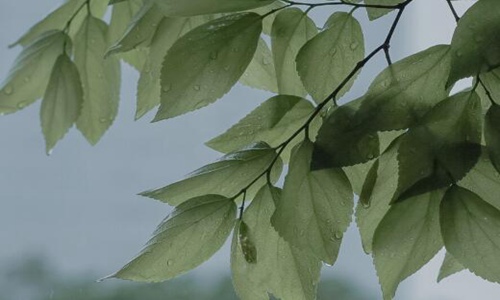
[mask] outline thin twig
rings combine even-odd
[[[454,17],[456,22],[457,22],[461,19],[460,18],[454,6],[451,1],[452,0],[446,0],[447,3]]]

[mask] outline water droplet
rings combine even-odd
[[[341,203],[341,206],[346,206],[346,202],[345,201],[341,201],[340,205]]]
[[[236,47],[232,49],[232,52],[237,53],[235,52],[239,52],[239,48]]]
[[[28,83],[30,81],[30,77],[26,77],[23,79],[24,83]]]
[[[264,57],[262,61],[263,65],[269,65],[270,63],[271,62],[267,59],[265,58]]]
[[[199,85],[195,85],[194,87],[193,85],[193,89],[196,91],[200,91],[201,87]]]
[[[13,89],[12,86],[8,85],[4,88],[4,93],[7,95],[11,95],[13,93]]]
[[[173,260],[169,260],[171,259],[167,260],[167,266],[169,266],[173,265]]]
[[[230,66],[225,66],[224,69],[225,71],[229,71],[230,70]]]
[[[336,54],[337,50],[338,49],[334,48],[331,50],[330,51],[329,55],[332,56],[334,56]]]
[[[211,52],[210,55],[210,59],[212,60],[216,60],[218,57],[218,52],[214,51],[215,52]]]
[[[338,240],[342,239],[343,235],[341,232],[337,232],[334,234],[334,238],[337,240]]]
[[[350,49],[353,50],[357,49],[358,45],[358,43],[357,42],[353,42],[352,44],[351,42]]]
[[[107,118],[103,117],[102,117],[98,120],[102,123],[106,123],[107,122]]]
[[[162,89],[164,93],[166,93],[170,91],[171,87],[171,85],[169,84],[165,84],[167,85],[164,85]]]
[[[367,158],[371,160],[372,159],[375,157],[373,153],[369,153],[367,156]]]
[[[362,204],[363,208],[367,209],[370,208],[371,204],[370,202],[363,202]]]
[[[19,102],[17,105],[18,108],[21,109],[25,107],[26,107],[26,103],[24,102]]]
[[[461,51],[457,51],[456,54],[457,57],[461,57],[463,55]]]

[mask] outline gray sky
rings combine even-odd
[[[206,109],[171,120],[150,124],[151,114],[134,123],[136,72],[125,66],[123,74],[121,105],[119,115],[112,127],[97,146],[91,148],[74,128],[48,158],[44,152],[44,143],[39,124],[39,102],[17,113],[0,118],[0,135],[2,142],[0,150],[0,239],[3,243],[0,249],[0,260],[22,259],[27,253],[43,253],[63,270],[70,271],[90,270],[105,275],[114,271],[137,253],[157,225],[171,209],[165,205],[136,195],[143,190],[164,185],[179,179],[185,174],[217,158],[218,154],[204,146],[203,142],[216,135],[238,120],[270,94],[238,86],[222,100]],[[396,299],[452,299],[462,300],[474,299],[491,300],[500,298],[500,287],[486,282],[467,273],[446,280],[439,285],[434,284],[441,257],[404,284]],[[434,3],[438,0],[419,0],[411,15],[395,38],[394,56],[398,57],[422,49],[436,42],[449,42],[453,21],[444,6],[437,9],[425,9],[425,2]],[[7,45],[15,40],[30,26],[45,15],[61,1],[54,0],[38,1],[34,0],[14,1],[0,0],[0,78],[4,78],[20,48],[7,49]],[[326,272],[348,277],[379,293],[377,280],[370,258],[363,254],[356,229],[352,227],[347,236],[337,264]],[[195,271],[202,276],[219,271],[229,271],[227,248]],[[363,93],[368,78],[373,77],[384,61],[380,59],[371,64],[349,99]],[[368,44],[374,47],[380,38],[380,27],[370,25],[366,34]],[[319,20],[325,19],[325,11],[315,13]]]

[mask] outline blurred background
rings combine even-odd
[[[118,117],[109,131],[96,147],[89,146],[81,135],[73,128],[50,156],[45,155],[45,147],[39,123],[40,101],[16,114],[0,117],[0,300],[139,299],[149,300],[164,299],[237,299],[230,283],[228,245],[209,261],[189,274],[163,284],[140,284],[114,280],[97,283],[97,279],[116,271],[139,251],[157,225],[171,211],[167,205],[137,196],[139,192],[171,183],[193,170],[216,159],[219,155],[202,144],[226,129],[271,95],[238,85],[223,99],[203,110],[170,120],[151,124],[152,113],[134,122],[135,90],[138,74],[130,67],[123,65],[121,105]],[[362,300],[381,299],[377,278],[370,257],[363,253],[356,228],[352,225],[345,237],[337,265],[324,268],[318,299]],[[500,286],[482,280],[465,271],[438,284],[435,279],[444,253],[440,253],[431,263],[401,285],[396,300],[465,300],[474,299],[489,300],[500,299]],[[416,0],[409,8],[395,37],[392,49],[394,60],[438,43],[450,43],[454,22],[444,0]],[[8,49],[8,45],[13,42],[31,26],[60,4],[63,0],[0,0],[0,79],[5,77],[20,48]],[[364,25],[367,51],[378,45],[394,15],[370,24],[361,10],[355,14]],[[369,82],[384,66],[385,61],[380,54],[363,72],[355,87],[344,99],[350,100],[364,93]],[[313,12],[318,26],[322,26],[331,11],[321,8]],[[464,11],[473,1],[457,1],[458,11]]]

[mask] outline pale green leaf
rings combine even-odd
[[[219,194],[228,197],[233,197],[267,169],[276,156],[276,151],[264,143],[259,143],[245,149],[233,152],[223,156],[220,160],[196,170],[188,175],[185,179],[156,190],[144,192],[141,195],[165,202],[171,205],[177,205],[191,198],[207,194]],[[278,160],[274,167],[272,175],[272,180],[277,180],[281,174],[282,164],[281,160]],[[256,191],[255,187],[259,187],[259,184],[264,184],[266,179],[264,175],[247,193],[247,198],[252,198]]]
[[[73,125],[79,116],[83,99],[83,92],[80,77],[77,68],[67,55],[63,53],[56,61],[42,102],[40,114],[42,131],[45,137],[47,154],[51,151],[59,140],[62,139],[67,132]]]
[[[248,263],[245,259],[242,247],[237,238],[239,233],[235,232],[231,252],[231,267],[234,287],[239,297],[243,300],[269,300],[268,292],[280,299],[295,300],[311,300],[315,299],[317,284],[319,280],[321,265],[320,261],[309,254],[292,247],[280,237],[270,223],[271,217],[275,209],[275,203],[280,202],[281,194],[279,189],[265,185],[257,194],[254,200],[244,212],[243,219],[248,226],[248,230],[258,253],[256,263]]]
[[[169,50],[163,63],[161,75],[161,105],[156,116],[155,121],[174,117],[205,106],[217,100],[229,91],[242,75],[250,62],[255,52],[262,29],[262,20],[260,15],[253,13],[240,13],[219,18],[196,28],[180,38]]]
[[[0,86],[0,114],[6,114],[15,112],[25,107],[42,97],[47,86],[54,63],[61,54],[65,52],[65,44],[68,51],[70,49],[71,42],[68,36],[60,31],[51,31],[44,34],[30,44],[26,46],[16,59],[7,77]]]
[[[290,8],[282,10],[278,13],[273,23],[271,35],[272,47],[272,51],[275,64],[278,88],[280,94],[287,94],[304,97],[307,93],[303,86],[297,71],[296,62],[296,58],[301,47],[309,40],[317,34],[317,28],[313,21],[301,10],[297,8]]]
[[[207,195],[194,198],[178,206],[165,221],[160,224],[149,241],[139,255],[117,272],[109,277],[138,281],[155,282],[163,281],[177,276],[196,267],[208,259],[221,248],[229,235],[235,222],[236,214],[236,205],[232,200],[216,195]]]
[[[167,53],[168,49],[182,36],[196,27],[209,21],[210,16],[198,16],[200,17],[182,18],[164,18],[159,25],[151,42],[148,56],[138,82],[137,95],[137,107],[135,119],[138,119],[155,107],[160,104],[160,79],[162,64],[157,62],[162,62]]]
[[[500,30],[500,3],[496,0],[483,0],[477,2],[463,15],[458,24],[452,39],[451,46],[452,51],[451,72],[448,81],[450,85],[463,78],[476,75],[480,73],[486,72],[500,66],[500,35],[498,34]]]
[[[347,177],[342,169],[325,169],[318,171],[310,171],[310,165],[313,146],[312,141],[306,140],[293,149],[288,173],[285,179],[282,201],[279,202],[272,220],[273,225],[284,239],[299,249],[310,252],[315,256],[325,262],[332,265],[336,260],[343,235],[350,223],[353,209],[353,192]]]
[[[207,142],[206,145],[215,150],[226,153],[243,147],[253,142],[262,141],[267,143],[273,147],[277,147],[302,126],[314,109],[310,102],[300,97],[284,95],[278,95],[267,100],[223,134]]]
[[[440,212],[441,231],[447,251],[465,267],[477,275],[490,281],[496,282],[500,282],[500,261],[498,258],[500,255],[500,236],[498,233],[500,226],[500,211],[483,200],[476,194],[466,189],[456,186],[452,186],[447,192],[442,202]]]
[[[307,91],[318,104],[324,101],[344,80],[355,67],[357,63],[364,58],[364,44],[363,33],[360,25],[356,19],[350,14],[343,12],[337,12],[332,15],[325,24],[325,29],[306,43],[300,50],[296,58],[297,70]],[[336,96],[340,98],[346,92],[350,89],[354,82],[354,77]]]
[[[175,0],[154,0],[167,16],[190,16],[220,13],[242,11],[269,5],[277,0],[233,0],[229,1],[225,0],[185,0],[181,1]]]
[[[254,56],[240,80],[241,83],[247,86],[259,89],[266,90],[271,92],[278,93],[278,90],[274,62],[272,54],[266,42],[262,39],[260,39]]]
[[[374,20],[379,18],[391,12],[394,9],[382,8],[377,8],[367,7],[366,9],[370,20]],[[365,4],[372,5],[378,5],[393,6],[401,3],[405,1],[403,0],[364,0]]]
[[[439,282],[448,277],[465,269],[448,251],[445,256],[445,258],[441,267],[439,273],[437,281]]]
[[[445,191],[441,189],[413,197],[393,205],[377,227],[373,241],[373,252],[374,262],[385,299],[389,300],[393,299],[399,283],[417,271],[431,260],[443,246],[440,230],[439,217],[439,206]]]
[[[104,60],[104,55],[107,49],[107,35],[108,25],[101,20],[89,15],[84,22],[80,31],[77,35],[75,46],[75,62],[80,73],[83,87],[84,99],[81,114],[77,122],[77,127],[91,144],[96,144],[111,125],[117,115],[119,98],[120,80],[120,66],[118,60],[112,56]]]
[[[264,19],[263,20],[263,33],[267,35],[271,35],[272,27],[272,25],[277,14],[276,13],[270,14],[267,13],[269,13],[274,10],[284,7],[287,4],[281,1],[273,1],[272,3],[266,6],[265,6],[250,10],[251,11],[259,14],[260,15],[265,15],[268,14]]]

